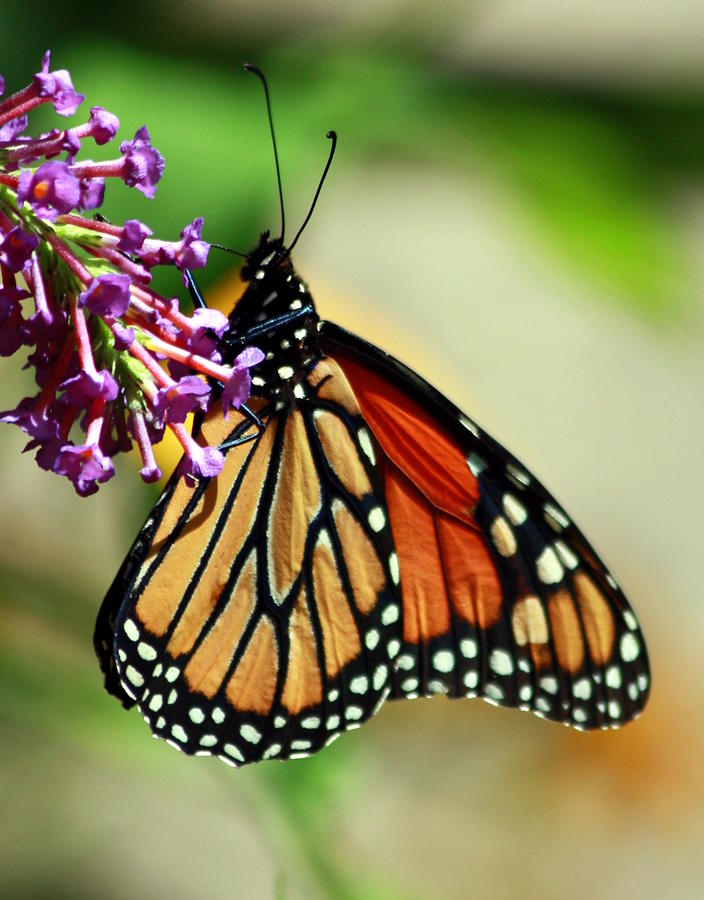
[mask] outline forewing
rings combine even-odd
[[[389,517],[399,560],[403,603],[404,643],[396,662],[394,698],[444,693],[452,697],[482,697],[491,703],[518,707],[581,729],[620,725],[638,715],[649,692],[649,669],[644,640],[634,614],[617,583],[576,526],[539,482],[509,453],[412,371],[387,355],[329,323],[323,323],[323,347],[343,368],[380,450],[380,464]]]
[[[392,574],[393,546],[383,507],[379,477],[367,451],[363,422],[351,392],[336,364],[322,360],[298,386],[295,404],[259,413],[265,426],[255,439],[228,450],[222,475],[189,489],[181,481],[172,483],[156,506],[103,604],[96,631],[96,644],[109,691],[135,701],[154,734],[188,753],[215,754],[231,764],[308,755],[370,716],[389,692],[391,661],[400,649],[400,610]],[[216,446],[232,431],[214,410],[202,429],[207,440]],[[108,633],[112,639],[109,653],[104,649]]]

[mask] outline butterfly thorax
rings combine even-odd
[[[240,276],[248,286],[229,317],[230,329],[223,339],[222,351],[225,358],[233,359],[246,344],[256,346],[264,352],[266,358],[252,370],[252,394],[277,401],[293,399],[296,384],[300,383],[309,367],[321,355],[317,327],[318,319],[312,298],[305,283],[297,275],[287,251],[282,246],[280,239],[271,240],[267,231],[261,237],[259,245],[249,256]]]

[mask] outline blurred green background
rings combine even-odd
[[[154,497],[128,461],[96,497],[81,501],[67,482],[38,471],[14,429],[0,428],[0,891],[5,897],[362,897],[701,897],[704,880],[704,772],[701,572],[702,568],[704,325],[704,18],[693,0],[567,4],[552,0],[345,4],[246,2],[131,2],[109,5],[6,0],[0,7],[0,68],[10,92],[26,85],[48,46],[56,68],[69,67],[78,91],[121,116],[121,140],[145,122],[168,163],[155,202],[111,183],[105,213],[114,220],[139,216],[169,239],[197,214],[206,216],[205,237],[245,250],[279,217],[261,86],[239,66],[254,61],[267,72],[273,96],[290,234],[305,214],[327,153],[326,130],[338,129],[340,146],[325,192],[295,255],[323,314],[410,362],[526,462],[576,517],[630,594],[649,640],[654,684],[650,704],[641,720],[618,733],[579,735],[516,712],[440,699],[393,705],[313,759],[230,770],[217,761],[185,758],[151,739],[144,723],[104,694],[90,639],[98,605]],[[9,409],[32,388],[14,360],[0,360],[0,407]],[[233,291],[232,258],[214,252],[201,284],[221,296]],[[160,287],[176,293],[180,282],[169,275]]]

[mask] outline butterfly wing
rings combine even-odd
[[[400,567],[403,616],[403,648],[396,661],[392,698],[444,693],[454,697],[481,697],[495,704],[517,707],[581,729],[617,726],[635,717],[646,703],[650,679],[645,644],[634,613],[611,574],[557,502],[517,460],[418,375],[382,351],[326,321],[320,326],[323,349],[339,364],[348,379],[379,452],[378,464]]]
[[[245,436],[252,439],[228,450],[224,469],[217,479],[203,480],[193,490],[177,479],[170,483],[143,528],[105,600],[98,619],[95,642],[108,689],[127,705],[136,703],[153,732],[187,753],[214,754],[233,764],[308,755],[372,714],[390,690],[391,661],[400,649],[400,615],[393,544],[384,509],[379,478],[370,456],[371,443],[353,394],[335,362],[321,360],[297,386],[294,405],[260,408],[261,432],[243,421],[226,423],[219,409],[211,410],[203,426],[203,437],[213,446]]]

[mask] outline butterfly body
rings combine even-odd
[[[312,298],[280,243],[264,235],[241,273],[248,286],[232,313],[221,350],[231,360],[247,342],[261,347],[266,357],[252,372],[252,405],[261,425],[232,412],[226,422],[216,403],[202,422],[202,437],[212,445],[230,446],[222,474],[191,489],[173,478],[156,505],[104,601],[96,628],[96,648],[109,690],[129,706],[136,703],[155,735],[188,753],[215,754],[231,764],[308,755],[372,715],[387,696],[398,699],[443,694],[517,707],[580,729],[621,725],[639,713],[650,689],[646,648],[633,612],[607,569],[556,501],[517,460],[418,375],[381,350],[317,316]]]
[[[241,348],[249,341],[256,344],[265,354],[265,359],[257,368],[252,380],[252,394],[278,402],[293,400],[293,387],[302,381],[307,367],[321,356],[317,325],[319,321],[312,298],[306,284],[300,279],[279,240],[269,238],[268,233],[264,233],[242,271],[242,279],[249,285],[229,317],[230,328],[221,342],[225,359],[233,359]]]

